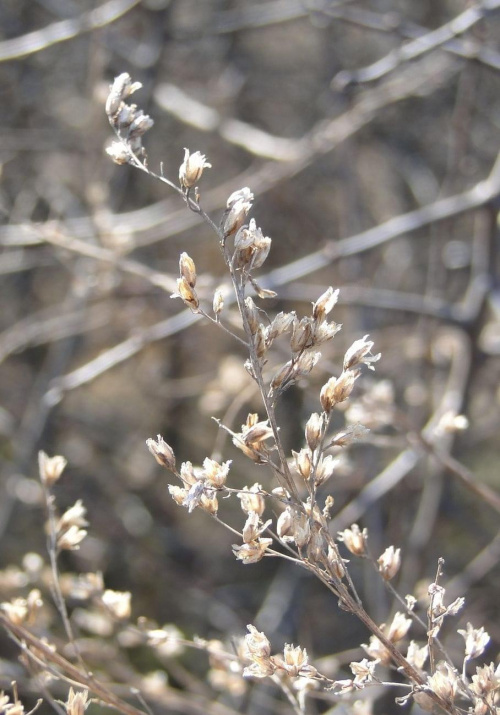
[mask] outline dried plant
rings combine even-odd
[[[294,312],[269,313],[264,305],[277,295],[255,276],[267,259],[272,243],[250,215],[254,196],[247,186],[231,193],[220,221],[215,223],[203,209],[199,183],[211,165],[203,154],[186,149],[179,171],[179,184],[150,169],[142,140],[154,121],[128,99],[142,86],[125,73],[114,79],[105,109],[116,137],[107,154],[118,164],[129,164],[172,188],[212,231],[231,284],[208,295],[205,283],[199,288],[195,260],[185,252],[180,255],[177,291],[171,296],[181,300],[191,311],[231,336],[247,353],[245,367],[260,394],[261,412],[250,412],[238,433],[218,420],[219,429],[230,435],[233,444],[253,465],[259,480],[239,488],[231,486],[232,460],[218,461],[207,455],[200,467],[179,459],[161,434],[146,443],[155,460],[176,479],[167,487],[175,503],[187,510],[186,519],[196,508],[234,535],[233,555],[246,566],[269,558],[285,560],[318,579],[347,618],[357,617],[371,635],[363,647],[366,657],[350,663],[350,673],[324,674],[303,646],[287,644],[277,653],[265,634],[250,623],[247,635],[230,645],[218,641],[188,640],[173,625],[160,626],[144,617],[131,622],[131,593],[106,589],[101,574],[69,575],[60,572],[59,557],[62,551],[77,550],[88,534],[87,510],[80,499],[59,516],[55,493],[67,463],[64,457],[39,454],[39,469],[47,515],[49,567],[26,560],[25,571],[49,586],[64,626],[69,649],[35,634],[35,626],[49,624],[53,616],[39,589],[34,587],[25,599],[17,597],[1,605],[0,621],[21,648],[23,661],[39,687],[60,713],[83,715],[93,698],[127,715],[150,711],[140,695],[138,708],[117,695],[104,679],[89,671],[85,649],[92,647],[77,637],[65,603],[69,597],[82,603],[77,620],[104,641],[112,633],[124,647],[139,645],[153,649],[159,657],[171,661],[186,647],[206,652],[209,663],[208,680],[214,688],[237,696],[244,692],[249,680],[270,679],[280,689],[296,714],[307,712],[309,697],[321,694],[328,702],[350,702],[353,712],[360,712],[359,699],[370,701],[370,689],[398,689],[397,703],[415,702],[426,711],[485,714],[498,712],[500,668],[492,662],[469,669],[469,662],[481,657],[490,639],[486,632],[469,624],[457,632],[465,639],[461,662],[455,662],[440,640],[441,628],[465,606],[463,597],[448,603],[442,580],[443,563],[440,559],[435,577],[428,587],[425,607],[414,595],[400,596],[391,584],[404,558],[399,545],[389,545],[379,556],[372,554],[368,530],[355,523],[335,533],[330,524],[335,517],[335,494],[342,452],[366,436],[369,428],[354,419],[340,430],[334,418],[340,408],[345,411],[364,371],[373,371],[380,357],[368,335],[358,338],[344,353],[339,373],[328,378],[316,396],[317,409],[306,420],[303,442],[287,454],[276,410],[283,395],[292,386],[304,387],[321,359],[320,347],[333,340],[342,327],[332,319],[339,292],[331,286],[314,301],[310,315],[300,317]],[[351,567],[359,558],[373,564],[373,577],[389,589],[399,609],[382,625],[371,617],[357,591]],[[169,707],[196,708],[189,699],[180,704],[179,694],[159,677],[136,679],[146,699],[162,696]],[[7,715],[21,715],[24,711],[14,688],[13,701],[1,693],[1,710]],[[225,497],[239,499],[243,515],[235,525],[227,515]],[[436,426],[436,432],[464,428],[463,417],[453,414]],[[53,684],[62,682],[71,685],[65,702],[50,694]],[[216,702],[204,702],[205,711],[219,713]],[[236,307],[241,323],[235,328],[231,307]],[[365,413],[375,422],[366,392]]]

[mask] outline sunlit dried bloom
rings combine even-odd
[[[253,337],[253,341],[255,349],[256,354],[259,359],[263,358],[267,351],[267,346],[265,336],[265,329],[263,325],[259,325],[257,330]]]
[[[289,313],[279,312],[274,318],[271,323],[266,329],[266,339],[269,345],[278,337],[285,333],[296,320],[296,314],[293,312]]]
[[[194,288],[196,281],[197,277],[195,264],[192,258],[185,252],[181,253],[179,263],[180,275],[185,278],[190,287]]]
[[[77,525],[72,525],[65,531],[58,534],[57,541],[57,546],[59,550],[78,550],[82,541],[87,536],[87,531],[76,526]]]
[[[290,341],[290,346],[293,353],[299,353],[313,345],[312,339],[313,329],[313,324],[311,319],[307,317],[303,317],[300,321],[295,320],[293,323],[292,334]]]
[[[155,458],[158,463],[173,472],[175,472],[175,456],[171,447],[166,443],[161,435],[158,435],[156,441],[151,438],[145,441],[149,450]]]
[[[471,623],[467,623],[466,631],[459,629],[457,632],[465,638],[465,659],[470,660],[479,657],[484,651],[490,640],[489,634],[481,627],[477,629],[474,628]]]
[[[389,651],[383,644],[378,637],[372,635],[370,639],[368,644],[362,644],[362,647],[369,657],[375,661],[381,662],[386,665],[391,662],[391,655]]]
[[[313,328],[312,336],[311,340],[314,346],[318,346],[332,339],[341,329],[342,325],[333,322],[328,322],[326,321],[314,323]]]
[[[190,155],[189,149],[185,148],[184,160],[179,170],[179,179],[181,186],[187,189],[192,188],[200,179],[205,168],[210,168],[213,166],[206,161],[206,156],[197,151]]]
[[[26,621],[28,614],[28,607],[26,599],[22,598],[16,598],[8,602],[1,602],[0,607],[2,611],[11,622],[16,625],[21,625]]]
[[[75,692],[71,686],[70,688],[67,701],[64,705],[66,710],[67,715],[83,715],[90,704],[91,701],[88,700],[88,690]]]
[[[112,614],[116,618],[120,620],[128,619],[131,614],[131,592],[122,592],[111,590],[105,590],[101,598],[104,605]]]
[[[130,151],[125,143],[121,141],[113,141],[106,149],[106,153],[112,160],[112,161],[118,165],[122,165],[126,164],[130,161],[131,155]]]
[[[106,112],[111,119],[120,108],[121,102],[128,98],[133,93],[143,86],[140,82],[136,82],[132,83],[130,75],[127,73],[123,73],[114,79],[113,83],[110,87],[110,92],[106,102]]]
[[[170,485],[169,483],[168,488],[169,492],[175,502],[180,506],[184,506],[185,501],[188,494],[188,489],[182,488],[177,485]]]
[[[88,522],[85,518],[86,513],[86,509],[83,504],[82,500],[78,500],[73,506],[66,510],[59,520],[56,528],[58,533],[62,532],[71,526],[84,527],[88,526]]]
[[[327,564],[330,571],[335,577],[341,580],[344,578],[345,574],[344,560],[340,558],[340,557],[336,549],[329,545],[327,553]]]
[[[257,657],[260,658],[265,658],[270,656],[271,652],[271,645],[268,639],[263,632],[259,632],[256,627],[251,624],[246,626],[249,633],[245,635],[244,641],[246,657],[251,658]]]
[[[265,500],[263,495],[259,493],[263,490],[260,484],[256,483],[249,489],[246,485],[237,495],[241,502],[241,507],[244,512],[248,514],[255,511],[261,517],[265,508]]]
[[[365,335],[362,339],[356,340],[346,352],[344,357],[343,370],[346,371],[358,366],[358,365],[365,364],[370,370],[374,370],[373,363],[379,360],[382,354],[371,355],[370,353],[374,344],[373,341],[367,341],[368,335]]]
[[[401,551],[399,548],[395,549],[392,545],[387,548],[377,560],[379,571],[386,582],[390,580],[398,573],[401,563]]]
[[[391,642],[395,643],[402,639],[406,634],[411,626],[412,622],[411,618],[407,618],[404,614],[400,612],[396,612],[393,618],[393,620],[389,628],[387,636]]]
[[[315,366],[321,357],[321,352],[303,352],[299,357],[295,364],[295,377],[304,377],[308,375]]]
[[[252,335],[255,335],[258,329],[260,324],[259,317],[259,311],[252,298],[249,296],[245,299],[246,315]]]
[[[308,663],[308,657],[306,649],[299,646],[295,647],[290,644],[285,644],[282,658],[278,656],[273,659],[280,669],[285,670],[290,677],[295,678],[299,676],[309,677],[315,675],[318,671]]]
[[[355,442],[364,438],[370,430],[361,424],[357,423],[356,424],[348,425],[334,436],[329,446],[344,447],[348,446]]]
[[[427,644],[420,646],[415,642],[411,641],[408,648],[406,659],[411,665],[419,670],[423,670],[426,661],[429,653],[429,649]]]
[[[255,512],[249,512],[242,534],[244,543],[251,543],[258,539],[258,538],[270,525],[273,521],[269,520],[263,523],[260,520],[259,515]]]
[[[242,225],[235,236],[233,263],[236,268],[248,267],[248,269],[257,268],[263,264],[269,253],[271,244],[271,239],[264,236],[260,228],[258,228],[254,219],[251,219],[248,226]]]
[[[436,583],[432,583],[427,590],[431,598],[430,603],[429,612],[433,626],[430,631],[429,636],[436,637],[441,627],[445,617],[451,615],[456,615],[463,606],[465,602],[464,598],[460,597],[456,599],[447,607],[444,604],[445,589]]]
[[[312,456],[309,448],[302,448],[298,453],[292,450],[296,468],[298,472],[304,479],[308,479],[311,475],[312,463]]]
[[[469,688],[478,696],[484,698],[498,690],[500,686],[500,664],[495,668],[494,663],[489,663],[491,664],[476,668],[476,674],[472,676],[472,683]]]
[[[11,702],[9,696],[4,693],[4,691],[0,691],[0,712],[4,715],[24,715],[24,707],[22,703],[18,698],[17,683],[14,681],[12,684],[14,696],[14,700],[15,701]]]
[[[227,202],[227,209],[223,216],[222,225],[224,236],[227,237],[238,231],[244,223],[247,216],[251,208],[253,199],[253,193],[246,187],[231,194]]]
[[[223,487],[226,482],[229,470],[233,460],[229,460],[221,464],[209,458],[205,458],[203,465],[204,472],[206,479],[210,486],[213,486],[219,488]]]
[[[362,531],[357,524],[353,524],[350,528],[338,533],[338,537],[339,541],[343,541],[348,550],[355,555],[360,556],[364,555],[366,552],[366,543],[368,536],[368,532],[365,527]]]
[[[305,436],[308,447],[313,451],[319,446],[322,435],[322,419],[318,413],[312,413],[306,424],[305,431]]]
[[[214,293],[212,308],[214,313],[217,317],[222,312],[224,305],[224,294],[221,288],[217,288]]]
[[[368,684],[376,682],[374,675],[375,668],[377,664],[377,661],[371,661],[365,658],[358,662],[350,662],[350,668],[355,677],[354,682],[354,687],[363,687]]]
[[[352,391],[356,380],[359,376],[359,371],[347,369],[343,371],[339,378],[332,377],[323,386],[320,393],[320,400],[324,411],[328,413],[332,410],[335,405],[344,401],[348,398]]]
[[[62,456],[56,456],[49,458],[45,452],[41,451],[38,454],[39,470],[40,478],[43,483],[50,487],[58,480],[67,464],[67,460]]]
[[[318,299],[313,305],[313,317],[317,320],[322,321],[331,311],[338,301],[339,289],[335,290],[330,286]]]
[[[304,513],[292,507],[288,506],[280,515],[277,522],[277,533],[281,541],[285,543],[294,542],[299,549],[307,544],[311,537],[310,521],[308,516]]]
[[[186,496],[182,505],[187,508],[190,514],[196,507],[200,505],[202,497],[204,496],[205,484],[203,480],[200,480],[193,484],[190,488]]]
[[[171,295],[171,297],[174,298],[180,297],[183,301],[193,312],[197,312],[199,305],[199,300],[195,290],[191,287],[185,277],[181,275],[181,277],[177,279],[177,286],[178,292]]]
[[[409,611],[413,611],[414,610],[417,603],[417,599],[412,595],[408,593],[405,597],[406,606]]]
[[[237,559],[242,561],[245,564],[251,564],[260,561],[263,557],[267,549],[272,545],[272,538],[261,538],[249,543],[245,543],[241,546],[233,545],[233,553]]]
[[[315,486],[319,486],[328,480],[333,474],[339,463],[339,460],[335,458],[331,455],[328,455],[325,457],[322,456],[319,460],[316,468],[314,482]]]
[[[213,515],[218,513],[218,502],[216,494],[208,490],[202,493],[199,503],[199,506],[205,511]]]
[[[154,120],[149,116],[143,113],[142,110],[138,110],[135,116],[129,126],[128,131],[129,138],[133,140],[143,136],[154,124]]]
[[[181,464],[180,473],[181,478],[186,485],[191,486],[198,482],[201,475],[199,469],[195,471],[195,469],[190,461],[186,461]]]
[[[435,674],[429,677],[427,682],[428,688],[442,699],[449,704],[453,704],[458,687],[458,681],[456,671],[447,663],[443,661],[438,664]]]

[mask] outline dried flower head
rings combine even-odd
[[[49,458],[45,452],[40,451],[38,455],[40,480],[48,487],[50,487],[59,479],[67,464],[67,460],[61,456],[56,456]]]
[[[374,370],[373,363],[378,361],[382,354],[371,355],[370,353],[374,344],[373,341],[367,341],[368,335],[365,335],[362,339],[356,340],[346,352],[344,357],[343,370],[345,371],[350,370],[362,364],[366,364],[369,370]]]
[[[395,549],[394,546],[389,546],[382,554],[377,561],[379,567],[379,571],[386,582],[390,580],[398,573],[401,563],[401,549]]]
[[[91,702],[88,698],[88,690],[76,692],[70,687],[67,700],[64,705],[66,710],[67,715],[83,715]]]
[[[242,544],[241,546],[233,545],[232,550],[237,559],[242,561],[245,564],[251,564],[260,561],[263,557],[267,549],[272,545],[272,538],[260,538],[250,542]]]
[[[350,528],[344,530],[338,533],[338,537],[339,541],[343,541],[348,550],[355,555],[362,556],[366,554],[366,542],[368,537],[368,533],[365,527],[362,531],[357,524],[353,524]]]
[[[171,447],[166,443],[161,435],[158,435],[156,441],[151,438],[145,441],[149,450],[155,458],[158,463],[173,472],[175,472],[175,456]]]
[[[319,321],[323,321],[337,303],[339,294],[339,290],[334,290],[330,286],[318,299],[313,305],[313,318]]]
[[[237,495],[241,502],[241,507],[244,512],[248,514],[255,511],[261,517],[265,508],[265,501],[264,496],[259,492],[262,492],[262,486],[256,482],[251,488],[245,487]]]
[[[473,627],[471,623],[467,623],[466,631],[459,629],[457,632],[465,638],[465,659],[468,660],[479,657],[484,651],[490,640],[489,634],[485,631],[483,627],[476,629]]]
[[[200,179],[205,168],[211,168],[212,165],[206,161],[206,156],[197,151],[190,155],[189,149],[185,148],[184,160],[179,169],[179,180],[182,187],[186,189],[192,188]]]

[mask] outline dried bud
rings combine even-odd
[[[213,302],[213,313],[217,316],[222,312],[224,305],[224,296],[223,292],[221,288],[217,288],[214,293]]]
[[[180,256],[179,266],[180,270],[181,277],[184,277],[190,287],[193,288],[195,287],[197,277],[195,264],[192,258],[184,251]]]
[[[58,534],[57,539],[57,544],[58,550],[77,550],[80,548],[80,544],[87,535],[87,531],[79,528],[75,525],[72,525],[66,530]]]
[[[334,291],[332,287],[329,287],[313,305],[313,318],[320,322],[328,315],[338,301],[339,291],[338,289]]]
[[[292,452],[297,470],[302,477],[307,480],[311,474],[312,463],[311,458],[311,451],[307,448],[302,448],[299,453],[292,451]]]
[[[294,542],[298,548],[301,548],[309,542],[311,536],[310,523],[309,519],[307,515],[291,507],[287,507],[281,514],[277,523],[277,532],[280,540],[286,543]]]
[[[222,223],[222,227],[225,238],[235,233],[242,227],[251,208],[253,199],[253,195],[247,187],[231,194],[227,202],[227,209],[223,216]]]
[[[278,337],[285,333],[296,320],[296,315],[294,312],[290,313],[279,312],[274,318],[271,324],[266,329],[266,338],[269,345]]]
[[[253,337],[256,354],[259,359],[263,358],[267,351],[267,347],[266,342],[264,325],[260,324],[254,336]]]
[[[284,669],[290,677],[294,678],[302,674],[311,674],[308,659],[307,651],[299,646],[295,647],[290,644],[285,644],[283,654],[283,658],[279,666]]]
[[[113,83],[110,87],[110,92],[106,102],[106,112],[110,119],[118,112],[122,101],[128,98],[133,93],[142,87],[142,83],[138,82],[132,83],[130,75],[127,73],[123,73],[114,79]]]
[[[387,636],[389,640],[393,643],[395,643],[402,639],[407,633],[412,623],[411,618],[406,618],[404,614],[400,612],[396,612],[394,616],[393,620],[389,628]]]
[[[241,502],[241,509],[247,514],[254,512],[261,516],[265,509],[265,500],[263,495],[259,493],[262,489],[261,485],[256,483],[250,489],[246,486],[237,495]]]
[[[394,546],[389,546],[378,559],[377,562],[379,566],[379,571],[384,579],[384,580],[389,581],[396,575],[399,570],[401,563],[400,549],[394,549]]]
[[[353,389],[355,381],[359,375],[359,371],[348,370],[341,373],[339,378],[331,377],[321,390],[320,399],[324,412],[329,413],[335,405],[344,401],[349,397]]]
[[[45,452],[40,451],[38,455],[40,480],[48,487],[51,487],[60,477],[67,464],[67,460],[61,456],[55,456],[50,459]]]
[[[260,325],[259,320],[259,315],[257,307],[251,297],[247,297],[245,300],[246,314],[252,335],[255,335]]]
[[[292,334],[290,342],[291,349],[294,354],[302,351],[307,348],[312,346],[312,340],[313,326],[310,318],[305,317],[298,321],[294,320]]]
[[[329,569],[334,576],[340,580],[344,579],[345,573],[344,561],[340,557],[336,549],[329,545],[327,553],[327,562]]]
[[[375,370],[371,363],[378,361],[382,357],[380,353],[376,355],[370,355],[370,352],[374,344],[373,341],[367,341],[368,335],[366,335],[362,338],[354,342],[345,354],[343,366],[344,371],[349,370],[361,364],[366,364],[370,370]]]
[[[130,140],[139,138],[143,136],[154,124],[154,120],[149,116],[145,115],[140,109],[136,114],[128,129],[128,137]]]
[[[209,458],[205,458],[203,463],[204,475],[209,485],[219,489],[225,485],[230,467],[232,462],[231,460],[225,462],[221,464]]]
[[[366,554],[366,544],[368,533],[366,528],[361,531],[357,524],[353,524],[350,528],[338,533],[338,537],[340,541],[343,541],[348,550],[355,555],[362,556]]]
[[[319,414],[315,413],[312,413],[306,425],[305,432],[305,436],[307,444],[310,450],[313,451],[318,447],[321,441],[322,433],[322,420]]]
[[[65,512],[59,520],[56,528],[58,533],[68,529],[70,526],[85,527],[89,525],[85,518],[86,510],[81,500],[77,500],[77,502],[71,507],[65,511]]]
[[[188,149],[186,147],[185,150],[184,160],[179,170],[179,179],[181,186],[187,189],[191,188],[198,182],[202,175],[205,168],[211,168],[212,165],[206,161],[206,156],[197,151],[191,155]]]
[[[178,293],[171,296],[174,297],[180,297],[184,302],[193,312],[197,312],[199,305],[199,300],[195,291],[189,284],[185,277],[183,276],[177,280]]]
[[[166,443],[161,435],[158,435],[156,441],[150,438],[146,440],[146,444],[149,450],[153,455],[158,463],[173,472],[175,472],[175,456],[171,447]]]

